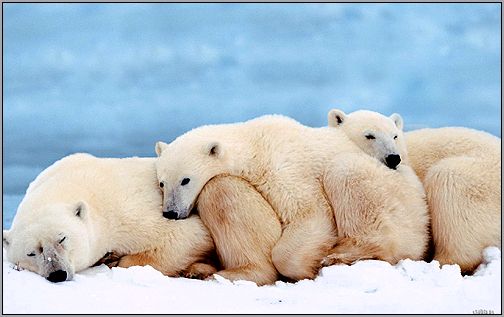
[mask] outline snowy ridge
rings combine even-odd
[[[71,313],[127,313],[138,314],[161,313],[169,314],[182,313],[367,313],[459,313],[470,314],[478,310],[501,314],[501,251],[494,246],[484,250],[485,260],[473,276],[462,277],[458,265],[445,265],[440,267],[438,261],[431,262],[404,260],[393,266],[385,262],[372,260],[362,261],[350,266],[340,265],[322,268],[319,278],[291,283],[278,282],[272,286],[257,287],[254,283],[245,281],[231,282],[219,276],[213,281],[205,281],[166,277],[151,267],[109,268],[104,265],[88,269],[76,275],[73,281],[54,284],[31,272],[14,270],[12,264],[6,261],[4,249],[3,272],[3,314],[20,313],[54,314]]]

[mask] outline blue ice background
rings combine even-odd
[[[404,116],[406,129],[459,125],[484,130],[500,137],[500,4],[3,4],[4,11],[3,188],[3,225],[8,227],[25,190],[38,173],[59,158],[74,152],[88,152],[98,156],[154,156],[154,143],[159,140],[169,141],[191,128],[204,124],[243,121],[263,114],[278,113],[290,116],[309,126],[326,126],[326,112],[335,106],[348,112],[365,107],[387,114],[398,112]]]

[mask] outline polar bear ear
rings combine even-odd
[[[396,126],[401,130],[403,130],[403,120],[401,116],[399,114],[395,113],[390,116],[390,117]]]
[[[9,232],[8,230],[3,230],[3,247],[7,249],[9,246],[10,245]]]
[[[81,201],[75,205],[74,212],[75,216],[76,216],[82,219],[86,219],[87,215],[87,206],[85,202]]]
[[[159,141],[156,143],[155,150],[155,151],[158,157],[161,156],[161,155],[163,151],[167,145],[166,143]]]
[[[346,118],[346,114],[341,110],[337,109],[333,109],[328,112],[328,126],[331,127],[336,127],[340,125],[344,122]]]
[[[222,145],[218,142],[212,142],[208,144],[206,148],[206,152],[209,156],[216,157],[221,157],[223,154],[223,150]]]

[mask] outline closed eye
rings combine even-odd
[[[369,134],[364,136],[367,138],[365,139],[375,139],[375,137],[373,135]]]
[[[60,245],[66,238],[66,236],[62,238],[59,242]]]
[[[30,257],[35,256],[35,254],[36,253],[32,252],[26,255]]]

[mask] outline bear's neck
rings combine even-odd
[[[142,230],[145,228],[137,228],[140,230],[131,231],[131,224],[136,223],[156,223],[158,220],[154,211],[161,207],[156,202],[146,203],[145,199],[135,197],[135,193],[126,191],[124,197],[129,197],[131,201],[138,201],[143,203],[141,208],[149,211],[143,215],[143,219],[139,220],[138,216],[142,214],[138,209],[133,209],[129,204],[125,204],[123,200],[111,200],[110,197],[103,197],[95,202],[97,206],[101,206],[101,212],[90,215],[89,228],[88,228],[90,236],[89,241],[92,254],[95,258],[93,264],[108,252],[113,252],[119,255],[133,254],[145,251],[146,247],[151,245],[160,237],[157,231]],[[162,218],[158,215],[160,220]]]
[[[232,149],[233,153],[228,153],[227,158],[227,167],[221,172],[224,174],[229,174],[241,177],[253,183],[265,173],[264,158],[264,150],[259,150],[257,144],[254,144],[253,140],[251,141],[246,138],[243,138],[235,142],[231,141],[225,146],[229,149]]]
[[[89,219],[88,226],[90,252],[91,256],[89,260],[91,261],[90,266],[95,264],[99,260],[108,252],[113,251],[113,246],[114,229],[108,218],[101,214],[88,214]]]

